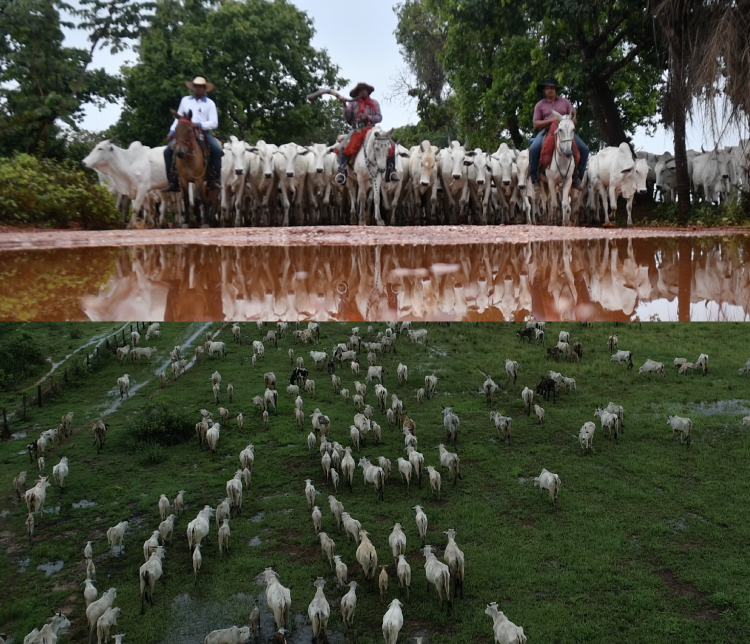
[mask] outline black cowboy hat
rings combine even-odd
[[[559,86],[555,78],[548,78],[541,81],[537,86],[537,91],[544,91],[544,87],[552,87],[559,90]]]
[[[350,92],[350,96],[353,98],[357,98],[359,94],[362,89],[366,89],[368,92],[368,94],[372,94],[374,91],[374,87],[364,82],[359,82]]]

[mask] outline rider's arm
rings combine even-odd
[[[534,129],[543,129],[547,127],[558,119],[552,118],[548,120],[534,120],[533,125]]]
[[[208,107],[208,119],[200,124],[204,131],[215,130],[218,126],[218,116],[216,106],[212,100]]]
[[[178,116],[183,116],[186,112],[185,106],[186,98],[187,97],[183,97],[180,102],[177,112]],[[176,132],[176,128],[179,120],[175,118],[171,126],[169,131],[173,134]]]
[[[370,123],[375,124],[382,122],[382,115],[380,107],[378,102],[372,99],[371,100],[374,105],[375,105],[376,109],[374,114],[368,115]]]

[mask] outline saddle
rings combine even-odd
[[[557,131],[558,123],[557,121],[550,125],[546,135],[543,140],[539,163],[539,171],[545,170],[551,165],[555,150],[556,142],[555,135]],[[574,139],[572,146],[576,169],[580,161],[580,152]]]

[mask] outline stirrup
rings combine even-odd
[[[346,171],[345,169],[335,175],[334,180],[335,182],[340,185],[345,185],[347,180],[347,176]]]
[[[160,191],[162,193],[181,192],[181,189],[178,183],[172,182],[170,180],[170,182],[167,187],[166,187]]]

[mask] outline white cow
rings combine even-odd
[[[472,157],[473,163],[468,168],[468,180],[470,201],[474,212],[481,212],[481,223],[486,225],[488,222],[488,216],[491,193],[492,168],[489,163],[488,155],[479,148],[467,152],[467,156]]]
[[[242,221],[241,217],[243,197],[246,180],[246,172],[249,168],[251,156],[248,152],[250,145],[244,141],[239,140],[235,135],[231,135],[228,141],[224,143],[224,155],[222,159],[221,186],[221,215],[223,224],[228,224],[232,208],[234,208],[234,226],[242,226]]]
[[[435,211],[437,203],[437,193],[439,185],[437,178],[437,155],[439,150],[436,146],[432,146],[428,140],[423,140],[419,146],[415,146],[410,149],[410,174],[412,181],[412,190],[419,219],[416,223],[421,224],[428,211],[431,216]],[[421,205],[424,198],[424,206]]]
[[[148,193],[153,190],[164,188],[168,184],[164,160],[164,146],[151,148],[135,140],[127,150],[114,145],[115,136],[97,144],[94,148],[82,161],[84,167],[98,170],[110,176],[118,192],[129,196],[134,203],[129,227],[134,228],[136,219],[145,203]]]
[[[489,156],[493,180],[496,187],[499,200],[501,214],[503,223],[514,223],[509,219],[514,213],[516,204],[518,200],[518,169],[516,163],[517,154],[504,142],[499,145],[496,152]]]
[[[332,147],[318,143],[308,147],[310,154],[306,156],[307,166],[307,176],[306,181],[307,203],[313,210],[311,214],[312,219],[311,223],[316,225],[320,223],[322,212],[329,213],[332,185],[332,181],[337,169],[336,156]]]
[[[281,199],[284,212],[282,225],[285,227],[289,225],[289,213],[292,206],[294,206],[296,217],[296,223],[300,226],[303,222],[303,214],[302,204],[308,165],[308,160],[304,157],[310,153],[309,149],[294,143],[288,143],[280,146],[274,156],[274,167],[276,177],[281,194]]]
[[[277,179],[274,166],[274,160],[278,147],[272,144],[268,144],[262,140],[258,140],[254,146],[250,146],[248,150],[251,154],[249,167],[246,180],[247,192],[256,211],[260,211],[261,216],[259,221],[260,225],[267,225],[276,201],[277,187]],[[255,222],[255,212],[252,217],[252,221]]]
[[[724,200],[731,190],[730,171],[731,157],[727,150],[714,149],[713,151],[701,153],[693,158],[692,163],[691,182],[696,193],[701,189],[705,200],[709,202],[718,202]]]
[[[587,171],[589,182],[589,202],[594,205],[597,219],[599,202],[596,196],[597,191],[604,206],[605,224],[609,224],[610,210],[614,219],[617,209],[617,198],[620,194],[626,199],[628,216],[627,225],[632,227],[632,205],[636,192],[644,195],[647,191],[648,162],[644,159],[634,159],[631,149],[627,143],[621,143],[619,147],[607,147],[598,152],[594,157],[595,161]],[[609,195],[609,208],[606,200]]]
[[[457,141],[452,141],[449,148],[441,149],[437,157],[438,173],[443,190],[443,196],[445,207],[449,214],[449,224],[454,225],[463,220],[465,215],[469,197],[468,188],[468,166],[472,164],[473,160],[466,156],[466,149]],[[458,202],[458,211],[456,211],[456,202]]]

